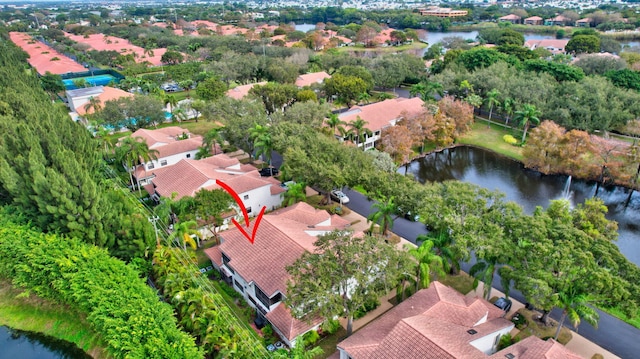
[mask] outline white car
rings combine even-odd
[[[342,204],[344,204],[349,203],[349,199],[342,191],[338,190],[335,190],[331,191],[330,195],[333,200]]]

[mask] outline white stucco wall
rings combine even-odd
[[[470,342],[470,344],[487,355],[491,355],[497,351],[497,345],[499,341],[499,337],[509,334],[514,327],[513,323],[512,325],[500,330],[486,335],[475,340]]]
[[[271,195],[270,189],[272,184],[269,184],[249,191],[239,193],[240,198],[243,202],[246,208],[250,208],[251,212],[248,213],[250,217],[258,216],[263,206],[266,206],[268,212],[280,207],[282,203],[282,198],[281,194]]]
[[[159,168],[173,165],[177,163],[183,159],[195,159],[195,155],[198,153],[198,148],[193,150],[184,152],[164,157],[160,157],[156,160],[149,161],[144,163],[145,167],[148,171]],[[149,168],[149,164],[153,164],[153,168]],[[162,165],[163,160],[164,161],[168,162],[164,165]]]

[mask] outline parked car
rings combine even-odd
[[[508,313],[511,309],[512,305],[512,301],[506,298],[502,297],[500,298],[498,298],[494,304],[497,307],[501,309],[506,313]]]
[[[279,171],[277,168],[269,167],[265,168],[263,168],[259,170],[260,175],[265,177],[278,175]]]
[[[332,190],[330,194],[332,200],[333,200],[342,204],[344,204],[349,203],[349,199],[342,191],[338,190]]]

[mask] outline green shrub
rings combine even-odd
[[[87,313],[87,318],[92,327],[102,336],[109,352],[114,358],[202,358],[203,354],[195,345],[194,339],[178,329],[172,307],[159,301],[156,292],[145,284],[133,267],[109,255],[105,249],[83,243],[79,239],[62,237],[55,234],[44,234],[26,226],[12,223],[5,212],[0,218],[0,276],[11,278],[13,285],[27,288],[39,296],[59,301]]]
[[[358,319],[362,317],[367,313],[372,310],[376,309],[380,304],[379,300],[376,298],[371,298],[365,302],[363,306],[357,309],[354,314],[354,319]]]
[[[512,338],[509,334],[506,334],[502,336],[501,335],[498,346],[498,350],[501,350],[510,346],[518,342],[518,339],[516,339]]]
[[[323,331],[324,332],[328,334],[333,334],[338,331],[340,327],[340,323],[338,320],[332,319],[324,322],[321,327]]]
[[[320,337],[317,331],[313,330],[311,330],[303,335],[303,340],[305,347],[311,346],[315,344],[318,340]]]
[[[507,143],[512,145],[516,145],[518,141],[512,135],[508,135],[508,134],[503,136],[503,140]]]
[[[527,325],[527,319],[522,315],[520,313],[516,313],[511,320],[515,325],[517,329],[521,330],[525,328]]]

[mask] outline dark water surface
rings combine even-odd
[[[457,147],[413,161],[407,170],[422,183],[454,179],[475,184],[491,190],[498,190],[505,193],[507,200],[514,201],[521,205],[528,214],[532,213],[536,206],[548,207],[550,200],[562,198],[564,189],[568,182],[568,176],[548,176],[524,168],[520,163],[483,149],[468,147]],[[618,221],[619,237],[617,244],[623,254],[631,261],[640,266],[640,194],[634,192],[629,205],[624,207],[630,190],[621,187],[612,186],[599,188],[597,195],[609,208],[608,219]],[[596,194],[596,182],[571,179],[569,190],[569,197],[573,205],[580,203]],[[404,173],[405,169],[401,167],[399,171]]]
[[[0,325],[0,359],[90,359],[91,357],[72,343],[35,333],[14,330]]]

